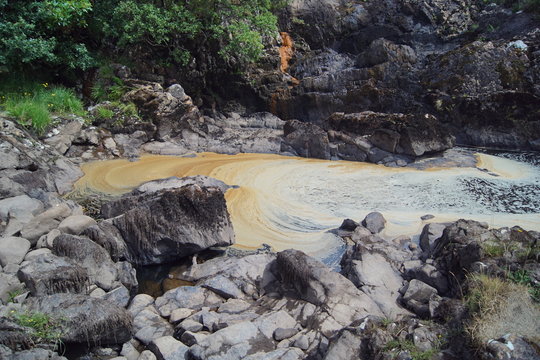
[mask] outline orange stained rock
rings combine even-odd
[[[294,43],[290,35],[286,32],[280,32],[282,40],[282,45],[279,50],[281,62],[280,69],[283,72],[287,72],[289,66],[289,62],[293,55],[294,51],[293,49]]]

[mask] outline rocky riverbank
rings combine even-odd
[[[245,143],[271,144],[260,132],[282,133],[281,127],[294,129],[295,122],[284,124],[268,113],[235,120],[238,124],[245,120],[249,127],[218,127],[203,116],[168,122],[163,109],[150,114],[156,122],[127,124],[117,132],[84,126],[75,119],[67,122],[42,143],[6,119],[2,119],[2,153],[0,170],[1,262],[0,354],[7,359],[60,359],[65,348],[71,355],[76,348],[83,352],[82,359],[244,359],[463,358],[539,358],[535,345],[539,336],[537,304],[533,304],[523,288],[514,289],[509,281],[504,283],[516,297],[498,307],[499,315],[481,331],[468,331],[481,318],[469,295],[476,289],[474,274],[488,274],[502,279],[526,273],[533,290],[538,288],[538,233],[518,228],[489,229],[486,224],[463,220],[454,223],[425,225],[418,246],[405,236],[388,241],[377,235],[387,222],[382,215],[374,212],[361,221],[346,220],[338,232],[347,246],[340,274],[298,250],[225,253],[199,264],[194,257],[192,266],[177,277],[193,284],[174,288],[155,298],[139,293],[135,265],[163,263],[213,247],[225,247],[235,242],[223,195],[228,186],[214,179],[199,177],[150,182],[103,205],[98,220],[85,215],[84,207],[62,197],[81,174],[76,164],[84,159],[136,154],[154,148],[176,152],[188,145],[198,152],[214,142],[207,133],[222,134],[223,145],[236,152],[245,149]],[[356,141],[389,140],[388,154],[402,157],[412,139],[407,119],[399,114],[391,123],[382,119],[376,131]],[[352,133],[362,127],[363,116],[337,119],[351,125],[338,126]],[[174,101],[177,87],[157,93]],[[280,148],[298,128],[285,136],[274,136]],[[199,112],[195,107],[174,116],[190,116]],[[234,140],[230,133],[252,134]],[[184,143],[197,134],[197,142]],[[46,325],[36,327],[39,316]]]

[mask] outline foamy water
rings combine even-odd
[[[422,170],[407,168],[390,168],[371,164],[341,161],[337,162],[261,154],[224,155],[205,153],[192,157],[144,156],[138,161],[117,160],[87,163],[82,168],[86,175],[75,185],[80,189],[88,188],[98,191],[115,194],[125,193],[146,181],[173,176],[207,175],[239,187],[227,191],[226,197],[236,235],[237,247],[255,248],[266,242],[278,251],[289,248],[296,248],[323,259],[331,258],[344,247],[340,239],[328,231],[339,226],[345,217],[359,221],[370,211],[381,211],[389,223],[381,235],[389,239],[399,235],[417,235],[425,223],[419,217],[429,213],[436,217],[429,222],[453,221],[462,218],[483,221],[494,227],[519,225],[526,229],[540,230],[540,171],[538,167],[514,160],[480,154],[478,168],[454,168]]]

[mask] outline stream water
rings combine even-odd
[[[419,218],[428,213],[436,216],[428,222],[444,222],[462,218],[483,221],[494,227],[519,225],[528,230],[540,230],[540,170],[537,154],[529,158],[510,154],[489,155],[477,153],[478,167],[456,167],[419,170],[412,168],[390,168],[372,164],[341,161],[328,161],[263,154],[224,155],[209,153],[203,153],[188,157],[179,157],[146,155],[136,161],[116,160],[89,163],[82,166],[85,176],[75,185],[79,190],[90,189],[111,194],[122,194],[149,180],[177,176],[207,175],[221,180],[230,185],[238,185],[226,192],[228,208],[235,229],[237,246],[252,249],[267,243],[277,251],[289,248],[301,249],[331,265],[338,261],[344,245],[332,231],[347,217],[358,221],[371,211],[381,211],[388,222],[381,236],[391,239],[399,235],[418,236],[426,222]]]

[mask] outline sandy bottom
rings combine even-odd
[[[371,211],[381,211],[389,222],[382,235],[387,238],[403,235],[417,235],[425,223],[419,217],[429,213],[436,217],[429,222],[453,221],[462,218],[484,221],[495,227],[519,225],[526,229],[540,230],[540,172],[538,168],[517,161],[486,155],[478,155],[479,163],[478,168],[455,168],[420,170],[405,168],[389,168],[377,165],[355,162],[318,160],[262,154],[223,155],[203,152],[193,157],[143,156],[138,161],[116,160],[87,163],[81,167],[86,175],[75,184],[78,190],[90,189],[111,194],[123,194],[146,181],[173,176],[207,175],[239,187],[227,191],[226,198],[236,235],[237,245],[246,248],[257,248],[263,243],[269,244],[277,251],[289,248],[297,248],[320,258],[331,256],[342,244],[340,239],[327,231],[339,226],[345,217],[358,221]]]

